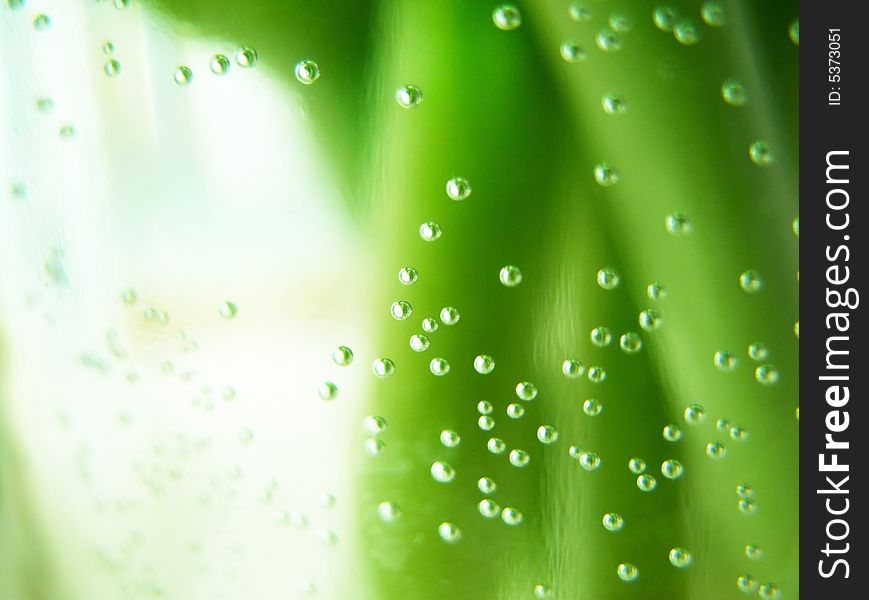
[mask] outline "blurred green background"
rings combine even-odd
[[[0,47],[6,69],[0,90],[0,466],[0,596],[3,600],[157,598],[509,599],[552,598],[580,600],[798,598],[798,123],[798,3],[594,0],[514,2],[521,24],[509,31],[496,26],[499,3],[476,0],[248,0],[3,0]],[[448,305],[459,309],[460,322],[431,331],[428,350],[414,353],[407,340]],[[522,511],[519,525],[482,517],[477,507],[482,498]],[[565,358],[605,369],[604,382],[562,375]],[[627,465],[642,457],[658,485],[644,493]],[[418,85],[424,101],[408,110],[395,101],[397,88]],[[444,187],[456,175],[471,182],[470,197],[453,202]],[[321,77],[303,86],[293,72],[302,60],[315,60]],[[596,451],[600,468],[584,470],[568,448]],[[370,365],[381,356],[395,361],[395,375],[377,379]],[[502,286],[498,271],[507,264],[521,269],[521,285]],[[453,481],[437,483],[429,470],[436,460],[454,467]],[[330,356],[339,343],[354,350],[353,364],[338,367]],[[615,185],[598,184],[594,168],[606,162],[618,173]],[[638,316],[649,307],[660,312],[661,327],[646,332]],[[420,240],[419,225],[432,220],[443,229],[437,242]],[[409,301],[414,313],[402,322],[389,316],[394,300]],[[619,337],[638,333],[644,345],[634,354],[620,350]],[[691,230],[675,236],[665,224],[671,215],[685,215]],[[679,460],[685,473],[671,481],[660,473],[665,459]],[[597,284],[599,269],[617,271],[620,285],[608,290]],[[692,564],[678,569],[667,556],[674,547],[689,550]],[[536,384],[538,397],[522,402],[514,390],[522,380]],[[493,430],[478,426],[480,401],[492,404]],[[482,376],[473,367],[476,355],[493,356],[495,371]],[[760,274],[760,289],[749,294],[739,282],[749,269]],[[611,511],[624,517],[621,531],[606,531],[600,519]],[[419,271],[419,281],[404,287],[395,274],[408,265]],[[589,336],[594,327],[608,327],[614,339],[600,347]],[[737,362],[732,370],[717,369],[712,357],[727,350]],[[743,101],[724,99],[727,80],[742,83]],[[437,356],[450,362],[449,374],[433,376],[428,363]],[[753,510],[741,510],[737,485],[750,485]],[[316,393],[324,381],[335,382],[338,397],[326,402]],[[438,535],[444,521],[462,531],[454,544]],[[623,562],[639,569],[635,581],[622,581],[616,570]],[[558,429],[553,445],[537,440],[541,424]],[[703,423],[686,423],[685,408],[703,406]],[[365,432],[367,416],[383,417],[385,432]],[[237,63],[242,47],[256,50],[252,69]],[[512,448],[529,452],[527,467],[509,463]],[[709,458],[706,445],[718,442],[727,450],[722,459]],[[455,448],[439,442],[443,429],[461,435]],[[211,70],[218,53],[231,61],[223,75]],[[756,369],[773,368],[778,379],[763,385]],[[180,65],[193,73],[187,86],[173,80]],[[661,436],[669,423],[683,432],[675,443]],[[604,407],[595,417],[581,408],[592,397]],[[757,141],[766,142],[771,156],[749,156]],[[480,476],[498,483],[491,495],[478,489]],[[749,345],[762,343],[769,356],[751,358]],[[488,451],[492,436],[504,441],[505,454]],[[510,403],[524,405],[524,417],[507,417]],[[664,297],[648,296],[653,281],[665,286]]]

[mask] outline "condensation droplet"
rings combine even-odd
[[[540,425],[537,430],[537,437],[540,442],[544,444],[552,444],[558,440],[559,434],[556,428],[550,425]]]
[[[598,469],[601,465],[602,461],[600,457],[596,452],[587,450],[581,450],[578,456],[578,460],[581,467],[586,470],[591,471]]]
[[[613,269],[608,267],[604,267],[597,272],[597,282],[600,287],[606,290],[611,290],[618,286],[620,282],[620,278],[617,272]]]
[[[662,315],[655,309],[649,308],[640,313],[638,321],[640,326],[647,331],[655,331],[660,328],[662,321]]]
[[[433,318],[429,317],[422,320],[422,329],[427,333],[431,333],[436,332],[439,326],[437,320]]]
[[[510,451],[508,459],[510,463],[515,467],[524,467],[528,465],[531,459],[530,454],[524,450],[518,449],[514,449]]]
[[[758,382],[764,385],[770,385],[774,384],[778,381],[780,376],[778,371],[774,366],[767,364],[758,366],[755,370],[755,377]]]
[[[402,515],[402,511],[398,505],[390,501],[385,501],[378,504],[377,512],[381,520],[386,523],[392,523],[400,519]]]
[[[673,28],[674,37],[681,43],[685,45],[692,45],[697,44],[700,40],[700,33],[695,23],[689,19],[682,19],[677,22]]]
[[[520,400],[529,401],[534,400],[538,393],[536,386],[533,383],[525,381],[526,382],[519,382],[516,386],[515,391],[517,396]]]
[[[479,355],[475,357],[473,365],[476,372],[483,375],[489,374],[495,369],[495,361],[490,355]]]
[[[584,413],[589,416],[596,416],[600,414],[603,410],[603,406],[601,402],[596,399],[586,399],[583,403],[582,408]]]
[[[595,41],[598,48],[606,52],[615,52],[621,50],[622,46],[621,38],[618,33],[610,29],[606,29],[598,32],[595,37]]]
[[[565,359],[562,364],[562,372],[564,376],[570,379],[575,379],[581,377],[584,373],[585,369],[583,364],[581,361],[574,359]]]
[[[509,4],[504,4],[495,8],[492,15],[493,21],[497,28],[504,31],[511,31],[516,29],[522,25],[522,16],[520,11],[515,5]]]
[[[341,366],[349,366],[353,361],[354,355],[351,349],[346,346],[339,346],[332,352],[332,359],[335,364]]]
[[[449,522],[444,522],[439,525],[437,530],[440,538],[447,543],[457,543],[461,538],[461,531],[456,524]]]
[[[176,84],[180,86],[185,86],[191,83],[193,77],[193,73],[191,69],[185,66],[179,66],[174,73],[173,78]]]
[[[402,108],[409,109],[419,106],[423,100],[423,95],[421,89],[415,85],[407,84],[398,88],[395,94],[396,101]]]
[[[430,345],[429,338],[424,334],[415,334],[411,336],[409,344],[411,349],[416,352],[422,352],[426,350]]]
[[[472,190],[469,182],[464,177],[453,177],[447,181],[446,190],[448,197],[455,201],[459,201],[467,199],[470,195]]]
[[[565,61],[569,63],[575,63],[587,59],[587,52],[575,42],[571,40],[563,42],[560,47],[560,54]]]
[[[612,340],[612,335],[610,331],[607,327],[600,326],[593,329],[590,334],[590,340],[595,346],[602,347],[608,346]]]
[[[678,461],[674,459],[668,459],[663,462],[661,466],[661,472],[664,477],[671,480],[679,478],[682,474],[684,470],[683,465]]]
[[[483,415],[478,418],[478,427],[484,431],[488,431],[492,430],[495,426],[495,419],[488,415]]]
[[[515,526],[521,524],[524,518],[522,513],[517,509],[513,507],[506,507],[502,510],[501,515],[502,521],[506,524],[511,526]]]
[[[674,547],[669,552],[668,557],[671,564],[678,568],[686,568],[692,563],[693,558],[690,552],[684,548],[680,547]]]
[[[226,319],[232,319],[236,316],[238,312],[237,305],[230,301],[226,301],[219,307],[219,311],[220,316]]]
[[[454,307],[449,306],[442,308],[439,315],[441,322],[445,325],[450,326],[454,325],[458,323],[460,319],[460,314],[458,310]]]
[[[487,498],[481,500],[478,504],[478,510],[481,515],[486,518],[496,518],[500,513],[500,506],[493,500]]]
[[[602,518],[602,524],[605,529],[612,532],[621,530],[623,528],[624,522],[623,518],[619,514],[615,513],[605,513]]]
[[[635,474],[639,474],[643,473],[646,469],[646,463],[642,458],[634,457],[629,460],[628,465],[629,470]]]
[[[432,374],[438,376],[443,376],[450,372],[450,366],[449,362],[445,359],[441,358],[433,358],[430,362],[429,368]]]
[[[622,351],[628,354],[634,354],[640,351],[642,348],[643,343],[641,337],[636,332],[627,332],[622,334],[619,341],[620,347]]]
[[[210,64],[210,70],[217,75],[225,75],[229,71],[231,64],[229,58],[222,54],[215,54],[212,58]]]
[[[704,422],[706,418],[706,412],[703,406],[696,404],[691,404],[684,409],[684,420],[690,425],[698,425]]]
[[[774,161],[774,156],[768,143],[764,141],[760,140],[751,144],[749,148],[749,154],[751,161],[760,166],[770,166]]]
[[[723,27],[726,23],[726,19],[724,7],[718,2],[710,1],[703,4],[701,8],[701,15],[704,22],[711,27]]]
[[[638,476],[636,482],[637,486],[641,491],[648,492],[654,490],[657,484],[656,479],[651,475],[647,473],[643,473]]]
[[[103,68],[104,73],[109,77],[114,77],[120,74],[121,68],[120,62],[115,59],[111,59],[106,62]]]
[[[733,371],[736,367],[738,363],[737,358],[729,351],[722,350],[715,352],[713,359],[713,363],[719,370],[727,372]]]
[[[242,47],[236,51],[236,63],[243,68],[252,68],[258,60],[257,52],[252,47]]]
[[[605,370],[601,367],[597,366],[590,366],[587,373],[587,376],[590,382],[597,384],[601,383],[605,380],[607,375]]]
[[[506,287],[512,288],[518,286],[522,281],[522,274],[519,268],[514,265],[506,265],[500,269],[499,276],[500,282]]]
[[[477,486],[480,492],[486,494],[490,494],[494,493],[497,489],[497,485],[495,481],[488,477],[482,477],[478,479]]]
[[[432,478],[441,483],[448,483],[453,481],[455,477],[455,469],[447,463],[442,461],[436,461],[431,466],[430,471]]]
[[[724,445],[719,442],[711,442],[706,444],[706,454],[709,458],[716,459],[723,459],[726,455],[726,449]]]
[[[637,567],[629,563],[620,563],[617,568],[617,575],[622,581],[629,582],[635,581],[639,575],[639,571]]]
[[[662,31],[668,32],[672,31],[678,18],[678,14],[674,8],[667,6],[656,8],[653,13],[653,21],[658,28]]]
[[[751,593],[756,591],[758,587],[757,580],[753,576],[745,574],[738,577],[736,581],[737,588],[741,591],[745,593]]]
[[[395,364],[390,358],[382,357],[375,360],[372,365],[373,374],[380,378],[387,378],[394,374],[395,370]]]
[[[799,19],[795,19],[789,24],[788,33],[789,38],[795,46],[799,46]]]
[[[439,224],[430,220],[420,225],[419,230],[420,237],[425,241],[431,242],[439,239],[442,234],[442,230]]]
[[[408,319],[412,314],[413,310],[411,305],[407,301],[400,300],[392,303],[390,307],[390,315],[396,320],[402,321]]]
[[[609,163],[603,162],[596,165],[593,172],[595,180],[598,184],[604,187],[609,187],[619,182],[619,173]]]
[[[506,412],[507,416],[513,419],[518,419],[524,416],[525,412],[524,406],[518,403],[510,403],[506,408]]]
[[[747,93],[745,87],[740,80],[732,79],[728,79],[722,84],[721,91],[722,97],[727,104],[737,107],[743,106],[748,102]]]
[[[683,213],[676,212],[666,216],[665,221],[666,230],[672,235],[678,237],[684,236],[690,234],[692,230],[692,224],[689,218]]]
[[[507,449],[506,442],[501,439],[496,437],[491,437],[487,442],[487,448],[489,452],[496,455],[500,455],[504,453]]]
[[[671,442],[675,442],[681,439],[682,433],[677,426],[671,424],[664,427],[662,433],[663,438],[667,441]]]
[[[601,104],[605,113],[612,115],[624,114],[627,110],[627,101],[621,96],[609,94],[602,97]]]
[[[374,415],[375,416],[366,416],[363,420],[363,427],[364,431],[371,435],[379,435],[385,432],[387,428],[387,422],[383,417]]]
[[[320,76],[320,69],[317,63],[311,60],[302,60],[295,65],[294,70],[294,75],[299,82],[305,85],[312,85]]]
[[[748,293],[757,293],[762,287],[762,279],[759,273],[754,270],[747,270],[739,275],[739,283],[741,288]]]
[[[338,391],[337,385],[332,382],[324,382],[318,389],[318,393],[321,399],[326,400],[332,400],[337,397]]]
[[[456,431],[452,430],[443,430],[440,434],[439,438],[442,445],[449,448],[453,448],[459,445],[461,441],[461,437]]]

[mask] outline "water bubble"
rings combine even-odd
[[[774,162],[774,156],[768,142],[758,140],[751,144],[749,148],[749,156],[754,163],[760,166],[768,166]]]
[[[681,439],[683,433],[678,429],[679,428],[671,423],[663,428],[662,435],[665,440],[671,442],[675,442]]]
[[[605,529],[609,531],[618,531],[622,529],[624,524],[624,520],[619,514],[615,513],[605,513],[602,518],[602,524]]]
[[[475,370],[480,374],[484,375],[489,374],[495,369],[495,361],[490,355],[479,355],[475,357],[473,365]]]
[[[429,339],[426,335],[422,334],[415,334],[411,336],[409,344],[412,350],[416,352],[423,352],[428,348],[430,343]]]
[[[447,195],[454,201],[459,201],[467,199],[470,195],[472,190],[469,182],[464,177],[453,177],[447,181],[446,190]]]
[[[456,308],[448,306],[442,308],[439,315],[441,322],[445,325],[452,326],[459,322],[460,318],[460,313]]]
[[[600,401],[593,399],[586,399],[583,403],[582,408],[584,413],[589,416],[595,416],[599,415],[602,411],[603,407]]]
[[[518,403],[510,403],[506,408],[506,412],[509,417],[515,419],[521,418],[525,414],[525,410],[524,406]]]
[[[242,47],[236,51],[236,63],[243,68],[250,68],[254,66],[258,60],[257,52],[252,47]]]
[[[736,491],[737,495],[741,498],[751,498],[754,496],[754,492],[750,485],[745,483],[736,485]]]
[[[754,544],[747,544],[744,549],[746,557],[752,560],[758,560],[763,557],[763,553],[762,549],[758,546]]]
[[[716,421],[715,425],[718,430],[723,432],[728,430],[730,427],[730,421],[727,417],[722,417]]]
[[[390,307],[390,313],[394,319],[401,321],[408,319],[412,314],[412,306],[407,302],[402,300],[393,302]]]
[[[481,515],[486,518],[496,518],[500,512],[500,506],[494,501],[490,499],[482,499],[478,504],[478,510]]]
[[[739,510],[744,514],[753,514],[756,510],[756,506],[752,500],[748,499],[741,499],[738,503]]]
[[[337,385],[332,382],[323,382],[318,389],[318,393],[321,399],[326,400],[333,400],[337,396],[338,392]]]
[[[193,73],[191,69],[185,66],[179,66],[174,73],[173,78],[176,84],[180,86],[186,86],[192,81],[193,77]]]
[[[495,419],[488,415],[483,415],[478,418],[478,427],[482,430],[489,431],[495,427]]]
[[[596,45],[602,50],[608,52],[614,52],[619,51],[622,47],[621,37],[614,31],[610,29],[606,29],[598,32],[595,38]]]
[[[679,478],[682,474],[684,470],[683,465],[678,461],[674,459],[668,459],[663,462],[661,466],[661,472],[664,477],[671,480]]]
[[[655,477],[647,473],[643,473],[638,476],[636,482],[638,488],[642,491],[646,492],[653,491],[657,484]]]
[[[499,273],[500,282],[506,287],[510,287],[510,288],[518,286],[522,281],[522,274],[519,268],[514,265],[507,265],[502,267]]]
[[[385,432],[387,428],[387,421],[381,416],[366,416],[363,420],[363,429],[371,435],[379,435]]]
[[[553,598],[553,593],[552,588],[544,584],[539,583],[534,586],[533,590],[535,599],[540,600],[548,600]]]
[[[578,461],[581,450],[578,446],[572,445],[568,447],[568,453],[571,458]]]
[[[728,351],[723,350],[715,352],[713,359],[714,364],[719,370],[727,372],[734,370],[738,362],[735,356]]]
[[[753,576],[745,574],[738,577],[736,581],[737,588],[741,591],[745,593],[751,593],[757,590],[758,584],[756,579]]]
[[[556,428],[550,425],[541,425],[537,430],[537,437],[540,442],[544,444],[551,444],[557,441],[559,434]]]
[[[495,26],[504,31],[509,31],[517,29],[522,24],[522,17],[521,13],[517,7],[511,4],[504,4],[499,6],[493,11],[492,18]]]
[[[487,448],[490,453],[498,455],[502,454],[507,450],[506,443],[502,439],[495,437],[491,437],[487,442]]]
[[[663,31],[668,32],[672,31],[675,25],[678,15],[676,11],[672,7],[666,6],[656,8],[653,13],[653,21],[658,28]]]
[[[385,449],[385,442],[378,438],[369,438],[365,440],[364,445],[365,450],[369,455],[376,456],[382,453]]]
[[[661,327],[662,319],[660,312],[655,309],[649,308],[640,313],[638,321],[640,326],[647,331],[654,331]]]
[[[602,97],[601,102],[602,107],[605,112],[610,115],[623,114],[627,111],[627,101],[621,96],[609,94]]]
[[[635,474],[639,474],[643,473],[646,469],[646,463],[643,459],[636,457],[629,459],[628,466],[629,470]]]
[[[577,3],[573,3],[568,8],[568,13],[571,19],[578,22],[586,22],[592,19],[592,14],[591,10]]]
[[[494,409],[491,403],[487,401],[483,400],[477,403],[477,408],[478,412],[482,415],[487,415],[492,413]]]
[[[455,543],[459,541],[461,537],[461,532],[456,524],[449,522],[444,522],[439,525],[437,530],[440,538],[447,543]]]
[[[482,477],[478,479],[477,486],[480,491],[485,494],[491,494],[495,492],[497,488],[496,482],[492,479],[488,477]]]
[[[637,567],[629,563],[620,563],[617,568],[617,574],[620,579],[626,582],[632,582],[636,580],[639,575],[639,571]]]
[[[210,64],[210,70],[217,75],[224,75],[229,71],[231,64],[229,59],[224,54],[215,54],[212,58]]]
[[[536,387],[532,382],[523,381],[525,382],[520,382],[516,385],[515,392],[517,396],[520,400],[529,401],[534,400],[536,397],[538,392]]]
[[[724,99],[727,104],[738,107],[746,104],[747,100],[747,94],[744,86],[740,81],[733,79],[728,79],[722,84],[721,91],[722,98]]]
[[[458,446],[461,440],[460,435],[456,431],[452,430],[443,430],[440,434],[440,441],[442,445],[446,447],[451,448]]]
[[[700,41],[700,34],[698,29],[693,21],[688,19],[681,19],[674,25],[673,32],[676,40],[685,45],[694,45]]]
[[[436,332],[439,326],[437,320],[433,318],[429,317],[430,318],[425,318],[422,322],[422,329],[427,333],[431,333]]]
[[[766,345],[760,342],[756,342],[749,345],[748,349],[748,353],[749,357],[756,361],[765,360],[769,356],[769,351]]]
[[[690,425],[698,425],[704,422],[706,418],[706,412],[703,406],[696,404],[691,404],[684,409],[684,420]]]
[[[529,464],[531,458],[529,453],[523,450],[519,449],[512,449],[509,454],[509,460],[510,464],[516,467],[524,467]]]
[[[120,62],[115,59],[111,59],[106,62],[103,68],[104,73],[109,77],[114,77],[120,74],[121,68]]]
[[[600,287],[606,290],[611,290],[618,286],[620,282],[620,278],[617,272],[613,269],[609,267],[604,267],[597,272],[597,282]]]
[[[685,214],[677,212],[667,215],[665,219],[665,226],[668,232],[674,236],[679,237],[687,235],[691,233],[693,227],[691,221]]]
[[[609,187],[619,182],[619,173],[609,163],[603,162],[597,164],[594,168],[594,178],[598,184],[604,187]]]
[[[585,370],[582,362],[575,359],[565,359],[562,364],[562,372],[564,376],[571,379],[575,379],[581,377]]]
[[[788,30],[788,35],[791,41],[797,46],[799,46],[799,19],[794,19],[790,24]]]
[[[411,267],[404,267],[399,270],[398,275],[399,282],[404,285],[408,286],[413,284],[417,281],[419,276],[418,272],[415,268]]]
[[[572,63],[578,62],[587,58],[587,52],[580,46],[576,42],[568,40],[563,42],[560,47],[560,53],[565,62]]]
[[[430,470],[432,478],[441,483],[447,483],[452,481],[455,477],[455,469],[447,463],[442,461],[436,461],[431,466]]]
[[[778,589],[776,585],[772,583],[767,583],[760,586],[758,590],[758,596],[763,600],[774,600],[778,598],[780,594]]]
[[[684,568],[689,566],[692,562],[693,558],[690,552],[684,548],[680,547],[674,547],[669,552],[669,560],[672,565],[678,568]]]
[[[726,449],[724,445],[719,442],[711,442],[706,444],[706,452],[707,456],[713,459],[723,459],[726,455]]]
[[[505,507],[501,513],[501,517],[503,522],[508,525],[515,526],[521,524],[524,518],[522,513],[517,509],[513,507]]]
[[[51,20],[49,16],[45,14],[40,13],[34,18],[33,24],[34,28],[38,31],[43,31],[49,28],[51,24]]]
[[[606,327],[601,326],[593,329],[590,334],[590,338],[592,343],[597,346],[600,347],[608,346],[612,340],[612,335],[609,329]]]
[[[312,85],[320,76],[320,69],[317,63],[311,60],[302,60],[295,65],[294,70],[294,74],[297,80],[304,85]]]
[[[736,441],[743,441],[747,440],[748,436],[748,432],[742,427],[737,425],[730,428],[729,432],[730,438]]]
[[[589,381],[596,384],[601,383],[606,379],[606,371],[602,367],[596,366],[590,366],[587,374]]]
[[[392,523],[398,520],[402,515],[402,511],[398,505],[390,501],[385,501],[378,504],[377,512],[381,520],[386,523]]]
[[[602,462],[600,457],[595,451],[580,451],[578,458],[580,466],[586,470],[591,471],[598,469]]]
[[[380,378],[386,378],[392,376],[395,371],[395,364],[390,358],[382,357],[375,360],[372,365],[373,374]]]
[[[339,346],[332,352],[332,359],[335,364],[341,366],[348,366],[353,362],[354,355],[351,349],[346,346]]]
[[[620,338],[620,347],[626,354],[635,354],[641,350],[643,343],[641,337],[636,332],[625,332]]]
[[[780,376],[778,371],[774,366],[767,364],[758,366],[755,370],[755,377],[758,382],[765,385],[771,385],[777,382]]]
[[[450,365],[448,361],[442,358],[433,358],[430,362],[429,368],[432,374],[438,376],[443,376],[447,374],[450,369]]]
[[[236,316],[238,311],[237,307],[234,303],[229,301],[225,301],[219,308],[219,312],[220,316],[226,319],[231,319]]]

